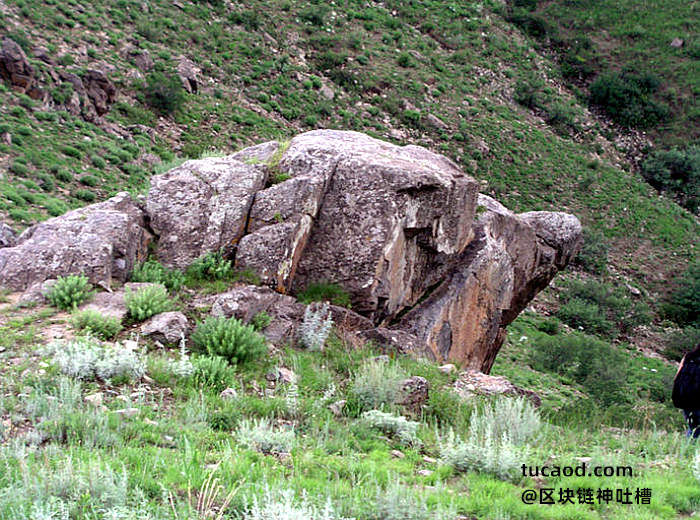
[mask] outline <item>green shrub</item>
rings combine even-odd
[[[87,276],[81,275],[69,275],[65,277],[60,276],[47,294],[47,299],[56,307],[63,310],[72,310],[76,308],[85,301],[92,296],[93,292]]]
[[[543,92],[544,86],[544,82],[536,76],[531,76],[517,81],[514,90],[514,98],[516,102],[530,109],[539,108],[543,106],[545,101]]]
[[[230,387],[233,383],[235,375],[235,369],[227,362],[225,358],[218,356],[198,356],[193,361],[194,370],[193,377],[194,383],[198,386],[211,388],[218,392]]]
[[[682,205],[694,213],[700,208],[700,146],[690,146],[682,150],[675,149],[657,152],[650,156],[642,163],[641,172],[644,178],[653,186],[659,190],[670,192],[678,201]]]
[[[549,318],[544,320],[537,324],[537,329],[550,335],[555,335],[560,332],[560,328],[561,322],[556,318]]]
[[[225,258],[222,253],[218,252],[210,252],[196,260],[187,268],[186,275],[195,280],[218,280],[231,279],[233,276],[233,267],[231,261]]]
[[[264,355],[267,351],[266,343],[264,337],[257,333],[253,326],[244,324],[235,318],[211,317],[198,324],[192,338],[193,345],[201,352],[205,352],[212,356],[221,356],[233,364],[243,363],[250,360]]]
[[[609,246],[602,232],[585,227],[583,231],[583,244],[577,256],[574,258],[573,263],[580,266],[586,271],[593,274],[604,274],[607,269]]]
[[[173,304],[169,297],[165,287],[161,285],[150,285],[139,289],[135,293],[127,288],[125,295],[125,302],[128,314],[134,321],[142,321],[154,315],[171,310]]]
[[[99,184],[99,180],[94,176],[90,175],[83,175],[79,180],[80,183],[86,186],[93,187],[97,186]]]
[[[265,329],[265,328],[271,324],[272,318],[267,312],[262,311],[253,316],[250,323],[257,331],[261,331]]]
[[[662,311],[665,316],[670,319],[681,325],[689,325],[700,328],[700,262],[695,262],[689,266],[687,270],[675,282],[676,287],[669,296],[668,301],[662,305]]]
[[[121,321],[116,317],[103,315],[98,310],[83,310],[85,311],[74,312],[71,321],[74,328],[81,331],[86,331],[104,340],[112,340],[122,330]]]
[[[664,350],[664,354],[667,358],[678,361],[689,351],[694,349],[700,342],[700,328],[691,327],[687,327],[671,334],[668,339]]]
[[[180,109],[184,103],[185,99],[185,93],[181,82],[179,78],[173,75],[167,75],[161,72],[154,72],[148,75],[146,85],[144,89],[144,95],[147,103],[154,109],[166,114],[172,114]]]
[[[626,382],[629,371],[629,362],[627,357],[606,342],[578,333],[568,335],[542,336],[535,339],[531,353],[531,366],[537,370],[553,372],[571,377],[588,390],[593,398],[605,405],[628,402],[633,393]]]
[[[84,189],[77,189],[74,195],[77,199],[87,202],[93,202],[96,198],[96,197],[95,193],[91,192],[90,190]]]
[[[19,176],[26,176],[28,173],[28,169],[26,165],[16,161],[11,164],[10,169],[11,172]]]
[[[64,154],[71,157],[79,159],[82,158],[82,152],[76,148],[71,146],[65,145],[60,147],[60,151]]]
[[[576,328],[590,332],[608,335],[614,330],[614,324],[606,319],[598,305],[578,298],[573,298],[561,306],[557,313],[557,317],[569,325]]]
[[[141,282],[158,283],[163,285],[171,291],[178,291],[183,285],[185,277],[182,272],[175,270],[171,270],[164,266],[156,260],[150,259],[143,263],[136,266],[130,277],[132,282]]]
[[[638,74],[627,72],[621,73],[609,73],[599,76],[590,86],[591,102],[603,108],[612,119],[625,126],[649,128],[666,119],[670,113],[668,107],[653,100],[652,96],[658,89],[660,82],[653,74]]]
[[[350,295],[339,285],[334,283],[320,282],[309,284],[302,292],[297,295],[297,299],[303,303],[308,304],[314,302],[322,302],[327,301],[334,305],[350,308],[351,304]]]

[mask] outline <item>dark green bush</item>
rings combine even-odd
[[[168,289],[172,291],[177,291],[182,287],[185,277],[180,271],[168,269],[156,260],[151,259],[135,267],[131,275],[131,281],[136,282],[143,282],[158,283],[163,285]]]
[[[671,334],[667,341],[664,351],[664,355],[668,358],[673,360],[680,361],[682,357],[700,343],[700,328],[690,327],[686,327],[680,331]]]
[[[203,322],[199,322],[191,338],[194,346],[199,352],[203,352],[213,356],[221,356],[233,364],[239,364],[264,355],[267,351],[264,337],[257,333],[252,325],[247,325],[234,318],[216,317],[209,317]]]
[[[149,106],[165,114],[172,114],[180,109],[184,103],[185,99],[185,93],[180,79],[174,75],[167,74],[160,72],[154,72],[148,75],[144,92],[145,99]]]
[[[92,296],[93,292],[87,276],[81,275],[69,275],[65,277],[59,276],[57,280],[48,293],[47,298],[51,304],[60,309],[65,310],[72,310],[78,307],[82,303]]]
[[[588,302],[578,298],[572,298],[559,308],[556,315],[564,322],[572,327],[598,334],[608,335],[614,330],[614,324],[606,319],[599,306],[595,303]]]
[[[222,253],[218,252],[210,252],[194,261],[187,269],[186,274],[189,278],[200,281],[203,280],[220,280],[231,279],[233,276],[233,267],[231,261],[225,258]]]
[[[135,293],[127,288],[125,295],[125,303],[129,317],[136,321],[142,321],[150,317],[160,313],[170,311],[173,305],[165,288],[161,285],[153,285],[140,288]]]
[[[122,328],[120,320],[116,317],[102,315],[98,310],[84,310],[86,311],[75,312],[72,317],[71,322],[74,327],[79,330],[89,332],[102,339],[107,340],[113,339],[120,332]]]
[[[681,325],[688,325],[700,328],[700,262],[695,262],[689,266],[685,273],[682,274],[675,282],[676,287],[670,295],[667,301],[662,306],[662,313],[668,318]]]
[[[670,113],[668,107],[652,99],[652,95],[657,91],[660,83],[657,77],[651,74],[638,74],[627,72],[620,73],[609,73],[599,76],[590,86],[591,102],[603,108],[609,116],[622,125],[632,127],[649,128],[666,119]]]
[[[700,207],[700,146],[694,145],[681,150],[676,148],[669,150],[654,153],[643,162],[641,172],[644,178],[653,186],[659,190],[668,191],[677,199],[679,203],[691,211],[696,213]]]
[[[232,385],[235,377],[235,369],[229,364],[225,358],[218,356],[197,356],[192,362],[194,368],[193,377],[193,381],[197,386],[208,387],[220,392]]]
[[[596,274],[604,274],[607,270],[609,246],[602,232],[586,227],[583,229],[583,244],[577,256],[574,258],[573,263],[579,266],[589,273]]]
[[[303,303],[308,304],[312,302],[322,302],[327,301],[334,305],[350,308],[351,304],[350,294],[338,284],[324,282],[310,283],[304,290],[297,295],[297,299]]]

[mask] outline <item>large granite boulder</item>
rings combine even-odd
[[[488,373],[505,337],[505,329],[535,296],[576,253],[581,243],[582,230],[579,221],[574,216],[561,213],[535,212],[516,215],[490,197],[479,195],[480,213],[474,227],[476,238],[462,254],[458,267],[421,303],[403,316],[397,328],[411,332],[424,341],[435,359],[441,362],[448,360]]]
[[[145,259],[151,234],[147,231],[142,210],[137,206],[128,193],[121,193],[106,201],[69,212],[63,215],[32,226],[22,233],[14,246],[0,249],[0,285],[17,290],[23,290],[36,283],[68,274],[86,274],[91,282],[108,288],[113,278],[124,282],[136,263]]]
[[[224,157],[188,161],[165,174],[152,177],[146,205],[151,227],[159,237],[158,258],[169,267],[185,268],[199,257],[209,252],[222,250],[227,254],[234,252],[238,242],[246,232],[249,211],[256,192],[264,187],[267,175],[266,170],[258,166],[242,162],[232,157]]]

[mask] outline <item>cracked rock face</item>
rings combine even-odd
[[[0,249],[0,285],[18,290],[24,290],[36,283],[70,274],[86,274],[92,283],[108,288],[112,279],[126,281],[135,264],[145,259],[148,245],[152,237],[146,229],[142,212],[127,193],[121,193],[106,201],[69,212],[62,216],[51,219],[29,228],[20,235],[15,246]]]
[[[249,210],[256,192],[264,187],[267,174],[263,168],[242,162],[232,157],[225,157],[188,161],[164,174],[152,177],[146,207],[152,229],[159,235],[158,257],[166,266],[184,269],[196,259],[208,252],[221,250],[226,254],[231,254],[246,231]]]

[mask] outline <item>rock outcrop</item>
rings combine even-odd
[[[30,94],[36,87],[36,80],[35,71],[29,62],[26,55],[20,46],[12,39],[4,37],[0,43],[0,76],[11,84],[12,88],[20,92]]]
[[[22,234],[14,247],[0,248],[0,283],[17,289],[70,272],[85,272],[94,283],[109,284],[110,278],[125,280],[134,263],[143,257],[152,234],[157,237],[156,255],[167,266],[182,269],[207,252],[221,251],[240,269],[254,270],[266,287],[238,286],[223,294],[207,297],[213,314],[248,320],[263,310],[274,318],[264,332],[272,342],[293,341],[306,307],[291,296],[316,281],[340,284],[351,296],[352,310],[331,307],[336,325],[403,353],[407,351],[488,373],[504,338],[505,328],[575,255],[581,242],[581,225],[573,215],[553,212],[513,213],[493,199],[477,193],[477,182],[445,157],[416,146],[397,146],[354,132],[319,130],[301,134],[288,143],[268,142],[230,156],[189,161],[163,175],[153,176],[144,209],[124,194],[38,225]]]
[[[148,244],[152,235],[147,231],[142,210],[135,204],[127,193],[121,193],[106,201],[69,212],[62,216],[51,219],[29,228],[20,235],[15,246],[0,249],[0,285],[23,291],[33,284],[68,274],[83,273],[94,283],[108,288],[112,279],[126,281],[136,263],[145,259]]]

